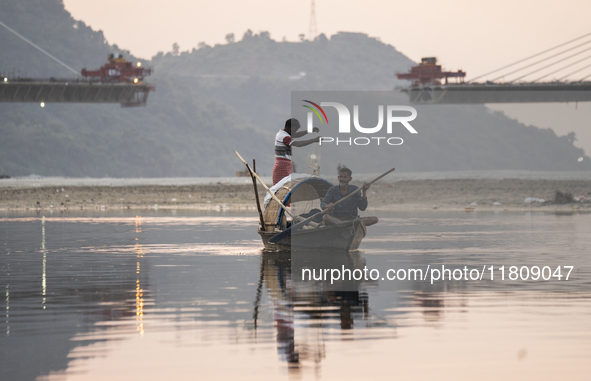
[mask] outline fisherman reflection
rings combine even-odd
[[[278,352],[282,361],[285,361],[291,364],[299,364],[299,354],[296,350],[295,343],[294,314],[293,307],[292,305],[279,306],[281,305],[275,307],[274,315],[275,325],[277,333]]]
[[[291,300],[290,278],[290,257],[284,253],[264,253],[263,258],[263,264],[261,267],[261,280],[264,280],[265,285],[273,303],[273,314],[276,332],[276,338],[278,346],[277,350],[281,360],[289,363],[291,367],[297,368],[299,363],[300,357],[296,349],[295,341],[294,310]]]
[[[361,284],[357,283],[357,289],[352,291],[326,290],[322,284],[303,284],[292,280],[292,272],[291,252],[264,252],[263,257],[263,263],[261,267],[261,278],[272,301],[278,353],[281,360],[287,362],[291,370],[298,371],[302,366],[304,362],[311,361],[318,366],[325,354],[322,329],[335,324],[334,318],[338,317],[341,330],[349,330],[353,328],[355,318],[367,319],[369,310],[367,293],[361,290]],[[347,253],[339,252],[340,257],[346,259],[346,266],[352,270],[363,267],[365,263],[358,253]],[[302,322],[297,330],[296,320]]]
[[[426,321],[432,323],[437,323],[443,319],[443,314],[445,306],[443,294],[437,292],[433,292],[415,291],[413,295],[414,304],[422,309],[423,316]]]

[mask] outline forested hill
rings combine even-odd
[[[397,83],[393,73],[407,70],[414,63],[393,47],[361,33],[341,33],[328,37],[321,35],[313,41],[290,42],[273,40],[267,32],[256,34],[248,32],[243,36],[228,36],[227,44],[212,46],[201,44],[191,51],[159,53],[143,65],[155,68],[154,74],[146,79],[157,86],[145,108],[123,109],[116,105],[49,104],[42,108],[37,104],[0,104],[0,172],[15,176],[28,174],[78,176],[229,176],[242,169],[232,152],[236,149],[248,158],[256,158],[260,173],[270,174],[273,161],[273,136],[290,115],[290,90],[391,90]],[[577,160],[584,152],[572,145],[572,137],[557,137],[552,131],[524,126],[497,113],[492,115],[484,106],[455,106],[452,120],[448,111],[432,114],[433,127],[425,120],[421,126],[421,142],[395,152],[399,170],[517,169],[534,170],[573,170],[584,168]],[[106,42],[102,32],[94,31],[68,13],[60,0],[0,0],[0,20],[74,68],[97,68],[104,64],[108,53],[121,51],[128,60],[138,60],[128,52]],[[4,29],[0,28],[0,72],[19,72],[31,77],[70,77],[69,72]],[[378,160],[391,160],[390,153],[383,153],[356,158],[360,167]],[[331,168],[340,160],[328,151],[323,153],[324,168]]]
[[[105,62],[106,55],[114,50],[121,51],[116,45],[109,45],[101,31],[94,31],[82,21],[74,19],[65,9],[61,0],[0,0],[0,21],[41,47],[71,67],[79,70],[85,67],[90,68],[98,67]],[[3,73],[12,72],[28,77],[72,77],[73,74],[62,66],[0,26],[0,69]],[[128,50],[121,52],[129,56]]]

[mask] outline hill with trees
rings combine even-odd
[[[274,136],[291,113],[291,91],[392,91],[395,85],[404,85],[395,79],[394,73],[406,71],[414,63],[392,46],[361,33],[339,33],[329,37],[321,35],[312,41],[274,41],[266,31],[256,34],[249,31],[239,39],[229,34],[226,44],[211,46],[201,44],[191,51],[160,53],[142,63],[154,68],[154,74],[146,79],[157,87],[150,96],[146,108],[122,108],[118,105],[78,104],[48,104],[43,109],[37,104],[0,103],[0,172],[15,176],[34,173],[42,175],[136,177],[206,176],[231,176],[243,168],[232,152],[237,149],[245,158],[256,158],[260,173],[270,174],[274,159],[272,147]],[[589,169],[588,160],[577,162],[585,153],[572,145],[574,136],[559,137],[552,131],[521,124],[483,106],[417,106],[420,117],[415,121],[420,139],[409,139],[395,150],[382,150],[348,156],[347,160],[370,172],[376,162],[396,162],[398,170],[416,171],[502,169],[541,170],[570,170]],[[67,13],[61,0],[30,0],[19,2],[0,0],[0,20],[74,68],[96,69],[105,63],[107,53],[121,53],[129,60],[139,60],[129,52],[107,42],[101,32],[93,30]],[[0,72],[25,75],[31,77],[70,77],[69,72],[1,27]],[[323,168],[333,168],[344,160],[334,146],[322,150]],[[403,94],[392,94],[404,103]]]

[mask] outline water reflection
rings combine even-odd
[[[46,309],[45,302],[46,304],[46,296],[47,286],[46,282],[47,274],[47,251],[45,245],[46,245],[45,234],[45,215],[42,218],[42,241],[41,250],[43,254],[43,259],[42,282],[42,293],[43,299],[42,303],[43,305],[43,309]]]
[[[312,264],[304,259],[321,259],[327,263],[338,263],[348,270],[362,269],[365,265],[365,259],[357,252],[324,252],[320,257],[318,253],[302,252],[263,252],[260,279],[264,284],[272,305],[278,352],[281,360],[287,362],[291,371],[296,371],[310,362],[318,369],[321,361],[326,356],[325,341],[333,339],[337,330],[342,330],[341,339],[354,341],[355,335],[343,333],[353,329],[381,328],[374,336],[369,333],[359,335],[356,339],[393,339],[396,334],[394,326],[384,319],[371,315],[368,295],[364,282],[355,282],[345,285],[336,285],[326,281],[302,282],[296,274],[295,278],[292,273],[301,274],[301,268],[296,263],[306,262],[308,266],[318,266],[317,260]],[[260,299],[260,286],[255,299],[254,325],[256,330]]]
[[[136,243],[135,247],[135,251],[137,256],[137,268],[136,272],[137,276],[136,283],[136,311],[137,329],[143,336],[144,332],[143,320],[144,300],[143,295],[144,291],[141,286],[140,278],[141,268],[141,264],[140,260],[143,258],[144,254],[141,243]],[[142,232],[141,225],[141,216],[136,216],[135,227],[136,225],[136,234]],[[139,237],[135,237],[136,241],[139,241]]]
[[[5,260],[6,264],[5,274],[6,272],[5,279],[6,284],[5,287],[5,303],[6,301],[5,314],[6,336],[10,336],[10,280],[11,282],[10,276],[11,272],[9,256],[10,256],[10,248],[6,246],[6,242],[4,245],[4,249],[6,252],[6,256]]]
[[[591,216],[461,214],[383,215],[358,252],[308,255],[264,252],[256,234],[257,216],[237,215],[171,215],[160,216],[127,214],[99,216],[17,217],[0,218],[0,286],[6,290],[1,304],[6,316],[0,324],[0,368],[6,380],[106,379],[117,373],[122,378],[160,379],[196,376],[203,379],[244,378],[245,373],[257,379],[297,378],[388,379],[394,374],[403,379],[453,378],[458,367],[490,370],[490,379],[544,378],[564,372],[565,379],[584,379],[590,369],[586,361],[591,354],[591,300],[588,258]],[[499,282],[430,282],[377,280],[344,282],[302,281],[301,270],[306,267],[343,266],[348,270],[423,267],[444,263],[480,267],[484,264],[530,265],[543,263],[576,266],[570,281],[510,284]]]
[[[118,323],[137,316],[137,330],[143,333],[142,318],[146,302],[148,278],[141,270],[144,261],[140,241],[135,242],[137,261],[132,264],[115,252],[103,253],[99,256],[85,255],[72,248],[85,241],[85,225],[68,224],[64,225],[44,216],[25,223],[1,222],[2,238],[2,256],[0,260],[1,281],[6,291],[5,304],[5,336],[0,341],[0,367],[5,380],[31,380],[40,375],[66,369],[71,359],[69,355],[76,347],[104,341],[106,337],[99,334],[79,340],[76,338],[90,330],[106,331],[125,327]]]

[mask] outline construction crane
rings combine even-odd
[[[82,69],[81,74],[83,77],[91,81],[108,82],[129,82],[138,83],[143,81],[144,77],[150,75],[153,69],[141,67],[141,62],[137,62],[135,66],[130,62],[126,61],[121,54],[108,54],[108,63],[97,70],[87,70],[86,68]]]
[[[448,78],[459,78],[460,83],[463,83],[466,73],[460,70],[456,72],[443,72],[441,65],[437,64],[437,57],[426,57],[422,59],[420,64],[412,67],[410,73],[397,73],[396,75],[398,79],[413,80],[412,86],[431,85],[441,85],[441,79],[445,80],[444,84],[448,84]]]

